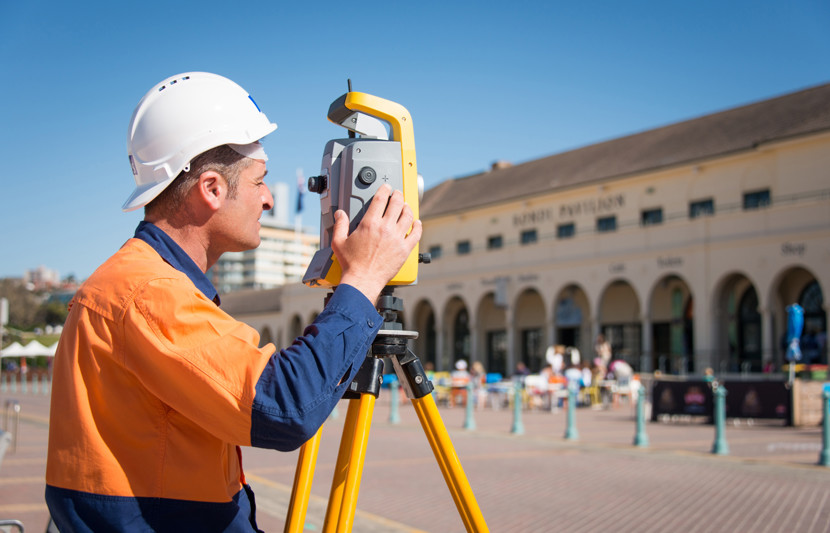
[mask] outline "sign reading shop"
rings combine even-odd
[[[553,207],[546,207],[513,215],[513,224],[517,227],[531,226],[551,222],[556,218],[567,221],[585,215],[596,215],[614,212],[624,207],[625,198],[623,194],[617,194],[597,198],[587,199],[582,201],[563,204],[557,209]]]

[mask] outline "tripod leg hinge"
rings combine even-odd
[[[359,399],[361,394],[371,393],[376,399],[379,395],[383,378],[384,360],[375,357],[367,356],[343,396],[344,399]]]
[[[409,399],[415,399],[424,397],[432,393],[433,389],[432,382],[427,378],[426,373],[420,360],[413,352],[407,349],[405,356],[392,357],[393,366],[398,377]]]

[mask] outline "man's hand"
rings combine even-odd
[[[401,191],[393,191],[389,185],[383,185],[377,192],[358,226],[351,235],[348,234],[349,218],[344,211],[338,210],[335,215],[331,246],[342,268],[341,283],[353,286],[365,295],[374,304],[381,291],[398,272],[422,235],[422,226],[420,220],[415,220],[411,209],[404,201]]]

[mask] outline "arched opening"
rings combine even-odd
[[[684,374],[694,370],[693,350],[693,298],[687,283],[680,276],[670,275],[660,280],[654,287],[649,308],[652,333],[651,341],[652,349],[650,361],[643,362],[652,368],[665,373]]]
[[[414,350],[424,365],[428,369],[435,369],[437,365],[437,336],[435,314],[430,304],[426,301],[422,301],[417,304],[414,314],[415,316],[415,327],[419,334],[418,338],[414,342]]]
[[[290,342],[293,342],[293,340],[301,336],[304,328],[301,317],[295,314],[291,321],[290,325],[289,334]]]
[[[804,325],[802,337],[800,342],[804,364],[828,364],[827,349],[827,326],[826,313],[824,309],[823,295],[820,285],[814,280],[804,288],[799,297],[799,304],[804,310]]]
[[[632,286],[626,281],[618,280],[611,283],[604,292],[600,309],[600,331],[611,345],[613,358],[624,360],[634,368],[639,370],[640,364],[642,329],[639,317],[641,316],[639,300]]]
[[[487,372],[508,375],[508,349],[505,311],[503,307],[498,305],[494,293],[490,293],[482,298],[478,308],[477,330],[480,336],[480,342],[483,341],[484,353],[479,357]]]
[[[260,346],[264,346],[269,343],[273,343],[273,337],[270,326],[264,326],[260,333]]]
[[[556,301],[554,314],[555,332],[554,344],[559,344],[568,347],[576,347],[583,355],[582,360],[590,361],[592,350],[592,342],[590,330],[590,322],[586,319],[591,316],[589,301],[584,291],[578,285],[569,285],[561,291]]]
[[[750,286],[741,296],[738,315],[739,319],[738,328],[738,345],[737,349],[738,369],[742,371],[758,372],[762,371],[762,359],[761,316],[758,310],[758,297],[754,287]]]
[[[459,311],[455,316],[453,323],[452,334],[452,346],[453,362],[462,359],[469,361],[470,357],[470,333],[469,314],[466,308]]]
[[[544,326],[546,322],[543,297],[535,290],[529,289],[524,291],[517,299],[514,316],[518,344],[519,361],[523,362],[531,373],[538,373],[544,365],[544,357],[546,348]]]

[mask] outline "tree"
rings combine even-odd
[[[26,288],[20,280],[7,278],[0,280],[0,297],[6,298],[9,303],[9,326],[26,330],[33,328],[36,324],[36,315],[41,304],[41,300],[39,296]]]
[[[45,302],[37,309],[36,318],[35,318],[37,325],[63,325],[68,314],[68,309],[62,302],[51,300],[46,302]]]

